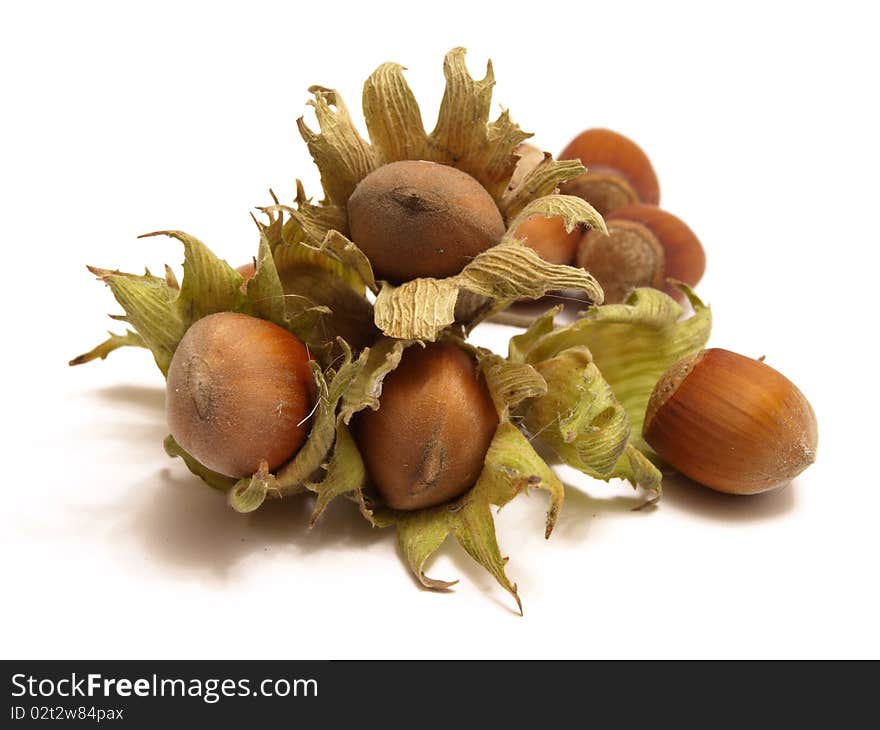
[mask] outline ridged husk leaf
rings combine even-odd
[[[553,319],[559,308],[549,311],[524,333],[511,339],[509,353],[510,361],[531,364],[545,377],[549,395],[526,402],[518,411],[528,429],[569,465],[599,478],[621,477],[647,488],[659,490],[661,474],[649,457],[654,456],[640,435],[648,400],[656,382],[673,363],[705,347],[711,328],[710,311],[688,287],[680,286],[694,309],[693,315],[684,319],[681,305],[663,292],[650,288],[636,289],[624,304],[605,305],[588,311],[582,318],[562,327],[553,327]]]

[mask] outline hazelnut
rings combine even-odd
[[[542,215],[535,215],[530,217],[517,227],[515,235],[547,261],[554,264],[571,264],[574,259],[578,244],[583,236],[583,230],[576,226],[570,233],[566,231],[563,219],[557,216],[551,217],[546,217]]]
[[[673,279],[695,287],[705,271],[706,259],[704,249],[693,231],[680,219],[656,206],[637,203],[617,209],[606,218],[608,236],[597,230],[588,231],[580,241],[576,255],[576,264],[591,272],[605,289],[605,303],[621,303],[633,288],[650,285],[679,298],[681,293],[667,281]]]
[[[437,505],[458,497],[474,485],[483,467],[483,461],[500,421],[487,387],[470,355],[455,345],[447,343],[435,343],[424,347],[412,346],[406,349],[399,365],[384,381],[378,411],[367,410],[358,415],[355,427],[356,438],[372,482],[389,507],[402,510],[413,510]]]
[[[307,349],[295,335],[268,321],[233,312],[222,312],[199,319],[187,331],[177,347],[168,369],[166,406],[168,423],[172,435],[179,445],[207,468],[229,477],[245,477],[255,474],[264,460],[271,471],[285,463],[300,449],[308,434],[307,418],[312,408],[314,386]]]
[[[662,377],[653,390],[647,409],[643,430],[644,439],[670,465],[696,482],[718,491],[734,494],[753,494],[777,488],[786,484],[815,461],[818,436],[815,414],[806,398],[793,383],[765,363],[726,350],[714,348],[702,351],[677,363]]]
[[[428,161],[406,160],[385,165],[367,175],[357,186],[348,201],[349,224],[353,240],[369,258],[377,277],[396,284],[420,277],[443,278],[457,274],[477,255],[498,243],[506,230],[503,218],[492,197],[477,180],[456,168]]]
[[[562,193],[579,196],[591,203],[603,216],[619,207],[637,202],[642,202],[657,205],[660,200],[659,182],[649,158],[637,144],[625,136],[608,129],[596,128],[581,132],[560,154],[559,159],[579,159],[587,169],[586,173],[562,185]]]
[[[254,260],[251,261],[238,267],[235,270],[243,277],[243,286],[256,275],[256,264]]]

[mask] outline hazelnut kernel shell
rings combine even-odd
[[[643,428],[644,439],[671,466],[694,481],[717,491],[739,495],[754,494],[784,486],[815,461],[818,437],[815,414],[806,398],[794,384],[769,365],[723,349],[714,348],[702,351],[674,365],[657,383],[650,399]]]

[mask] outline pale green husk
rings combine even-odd
[[[636,289],[624,304],[604,305],[588,311],[580,320],[554,329],[553,322],[558,307],[537,320],[526,332],[511,339],[508,358],[514,362],[532,364],[548,383],[548,395],[526,402],[518,412],[528,430],[568,464],[601,480],[618,477],[659,492],[661,475],[648,457],[654,456],[640,435],[646,408],[653,387],[665,371],[680,359],[705,347],[711,328],[711,312],[687,286],[680,285],[695,313],[685,319],[683,307],[671,297],[653,288]]]
[[[497,543],[490,505],[502,506],[519,493],[531,487],[543,489],[551,494],[545,533],[549,537],[560,511],[564,497],[564,486],[550,468],[533,449],[524,435],[509,419],[510,412],[522,403],[545,394],[547,387],[542,376],[528,363],[514,363],[453,338],[447,338],[476,357],[499,416],[500,423],[485,459],[483,471],[473,488],[454,502],[437,507],[408,512],[387,509],[370,489],[364,464],[348,429],[351,418],[360,410],[379,407],[383,381],[397,366],[406,348],[419,345],[418,341],[384,338],[360,355],[362,366],[348,387],[337,416],[336,447],[330,460],[324,467],[325,477],[307,486],[319,495],[312,518],[313,524],[329,503],[338,496],[345,496],[357,501],[365,517],[378,527],[396,526],[403,553],[415,574],[427,588],[446,589],[453,583],[426,577],[423,565],[450,534],[513,595],[521,609],[515,586],[505,575],[505,562]]]

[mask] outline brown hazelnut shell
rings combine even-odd
[[[545,260],[554,264],[571,264],[574,259],[578,244],[583,235],[583,230],[576,226],[571,232],[566,232],[564,220],[559,217],[548,217],[541,215],[534,215],[525,220],[516,230],[515,236],[524,241],[526,245],[533,249]]]
[[[622,177],[633,189],[641,202],[657,205],[660,201],[660,191],[658,179],[648,156],[634,141],[619,133],[603,128],[594,128],[583,131],[568,144],[560,155],[559,159],[580,159],[590,173],[602,173]],[[575,188],[576,180],[564,185],[564,191]]]
[[[268,321],[233,312],[222,312],[205,317],[195,322],[180,341],[169,366],[166,391],[166,413],[171,434],[180,446],[207,468],[229,477],[247,477],[257,472],[263,460],[271,471],[287,462],[300,449],[308,434],[307,420],[314,398],[314,382],[308,365],[309,355],[305,345],[293,334]]]
[[[506,230],[502,215],[491,196],[476,179],[456,168],[428,161],[406,160],[384,165],[367,175],[357,186],[348,201],[349,224],[352,239],[368,257],[378,278],[397,284],[422,277],[443,278],[457,274],[477,255],[498,243]]]
[[[436,342],[425,347],[413,346],[406,349],[399,365],[384,381],[378,411],[366,410],[359,414],[355,423],[355,435],[372,483],[390,507],[402,510],[413,510],[437,505],[458,497],[474,485],[483,467],[483,462],[499,421],[492,399],[472,357],[454,344]]]
[[[658,382],[650,398],[643,429],[644,440],[671,466],[694,481],[718,491],[742,495],[767,491],[787,484],[815,460],[818,436],[815,414],[806,398],[790,380],[765,363],[723,349],[715,348],[702,351],[676,364]]]
[[[676,216],[654,205],[637,203],[614,210],[608,217],[608,221],[628,220],[639,223],[651,230],[663,247],[665,266],[664,278],[681,281],[693,287],[701,280],[706,268],[706,257],[704,249],[697,236],[687,224]],[[678,290],[664,281],[661,287],[670,294],[677,294]]]
[[[599,281],[605,294],[604,303],[609,304],[622,303],[633,289],[646,286],[662,288],[664,281],[664,250],[658,239],[647,227],[635,222],[624,220],[606,222],[608,233],[596,230],[587,231],[579,243],[576,255],[576,265],[588,271]]]

